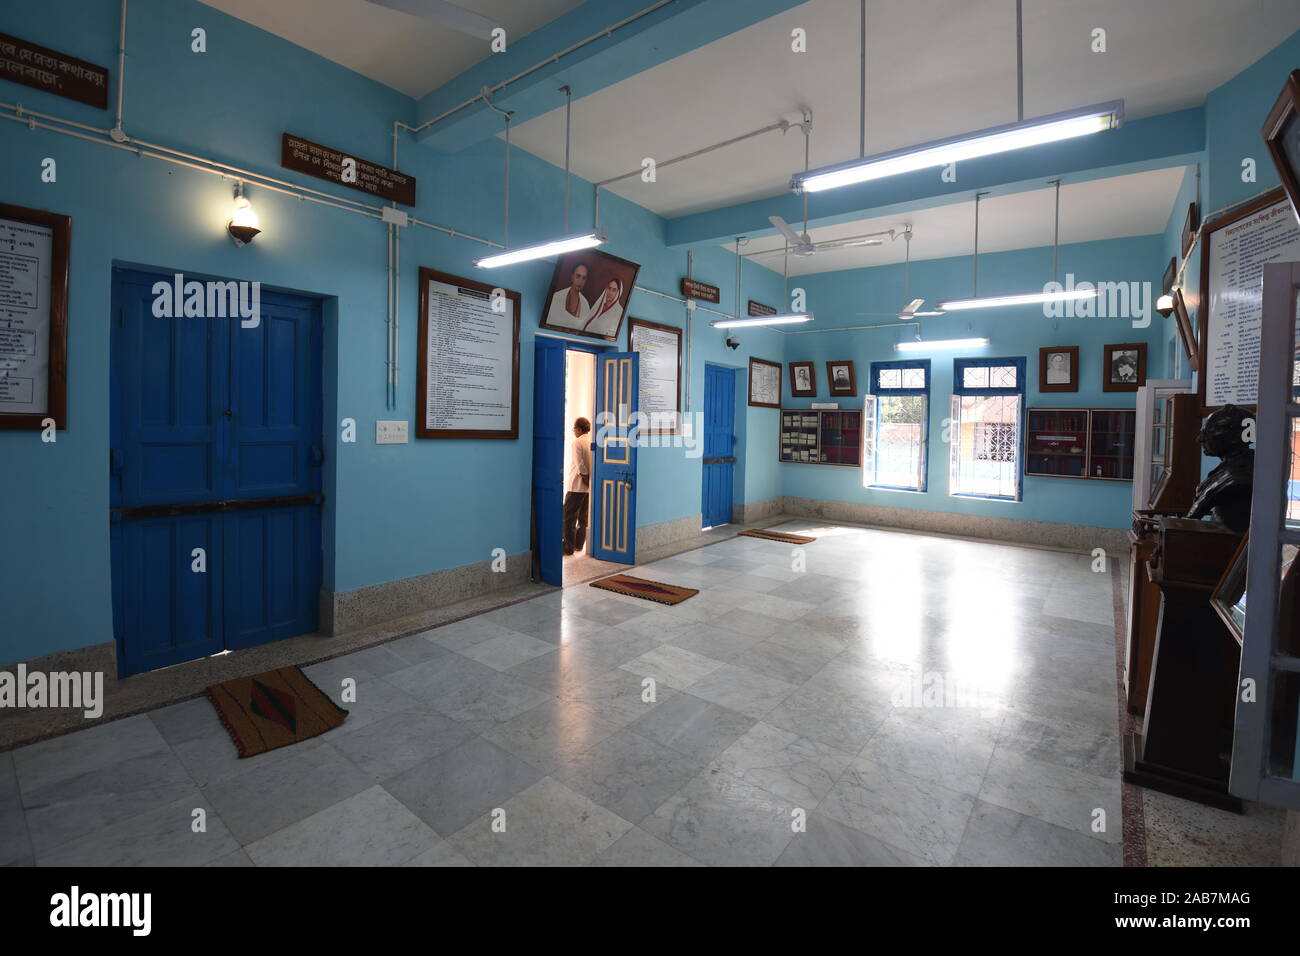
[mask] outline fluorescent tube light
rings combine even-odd
[[[759,326],[795,324],[813,321],[814,316],[810,313],[805,314],[793,314],[734,318],[712,321],[709,326],[720,329]]]
[[[794,174],[790,187],[796,192],[818,192],[919,170],[1095,133],[1119,127],[1123,119],[1123,101],[1119,100],[988,129]]]
[[[602,245],[607,241],[605,234],[598,230],[576,235],[554,239],[538,244],[504,251],[475,259],[474,264],[480,268],[491,268],[515,264],[526,261],[554,256]]]
[[[1084,299],[1096,296],[1098,292],[1094,289],[1073,289],[1050,292],[1026,293],[996,296],[983,296],[943,301],[936,304],[936,308],[944,311],[1034,304],[1051,302]]]
[[[899,351],[920,351],[936,349],[974,348],[989,345],[989,338],[970,338],[966,339],[935,340],[931,341],[903,341],[895,344],[895,348]]]

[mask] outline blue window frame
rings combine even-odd
[[[1022,498],[1021,464],[1023,451],[1024,386],[1026,363],[1025,357],[954,358],[950,453],[949,495],[1019,502]]]
[[[870,363],[870,394],[864,405],[865,432],[870,438],[863,457],[863,486],[869,488],[921,492],[927,491],[929,398],[931,371],[929,358]]]

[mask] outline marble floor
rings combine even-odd
[[[354,678],[358,698],[342,727],[303,743],[241,761],[207,700],[192,700],[0,754],[0,864],[77,865],[1120,865],[1121,829],[1111,574],[1093,572],[1089,556],[792,520],[778,527],[818,537],[805,547],[736,537],[638,568],[638,575],[700,589],[700,594],[672,608],[579,585],[311,666],[306,673],[329,694]]]

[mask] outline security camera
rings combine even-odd
[[[729,349],[734,350],[738,349],[741,343],[739,337],[734,333],[729,333],[726,337],[725,344]]]

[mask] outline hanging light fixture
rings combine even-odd
[[[241,247],[252,241],[261,231],[259,218],[244,193],[244,185],[242,181],[235,184],[234,210],[231,218],[227,223],[227,230],[237,247]]]
[[[973,285],[971,297],[943,301],[936,304],[936,308],[944,311],[1011,306],[1073,300],[1095,297],[1098,293],[1096,287],[1067,289],[980,297],[977,293],[978,260],[979,204],[984,193],[976,192],[975,197],[975,233],[973,259]],[[1053,251],[1052,282],[1055,282],[1058,270],[1060,204],[1060,179],[1049,181],[1055,185],[1055,221]]]
[[[565,86],[559,90],[566,96],[565,119],[565,162],[564,227],[565,233],[562,237],[477,258],[473,263],[480,268],[494,268],[596,247],[604,244],[608,240],[606,235],[599,227],[576,234],[569,234],[571,128],[571,87]],[[508,190],[505,196],[507,224],[509,197]],[[508,232],[505,238],[508,247],[509,240]]]
[[[1123,100],[1118,100],[1026,120],[1023,107],[1023,40],[1021,0],[1016,1],[1016,24],[1018,122],[1008,124],[879,154],[795,174],[791,177],[791,187],[796,193],[824,191],[914,171],[1078,137],[1117,128],[1123,123]],[[865,28],[862,49],[862,101],[865,109]],[[864,152],[865,136],[860,139],[860,152]]]
[[[1165,293],[1158,297],[1155,307],[1156,311],[1164,318],[1168,318],[1174,310],[1175,305],[1173,295],[1169,293]]]
[[[723,329],[778,325],[799,324],[813,321],[814,317],[811,313],[790,313],[762,316],[753,316],[743,317],[739,316],[741,297],[741,267],[742,259],[739,249],[745,237],[737,237],[735,250],[736,262],[736,290],[735,297],[736,313],[734,317],[711,321],[709,327]]]

